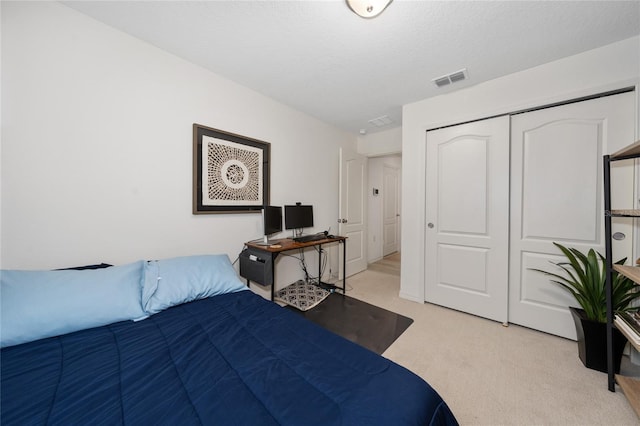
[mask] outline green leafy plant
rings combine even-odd
[[[606,262],[605,257],[591,248],[586,255],[574,248],[568,248],[554,242],[555,246],[559,248],[568,260],[567,262],[552,263],[566,271],[566,276],[538,269],[532,269],[552,277],[551,281],[559,285],[571,293],[584,311],[588,319],[599,322],[606,322]],[[640,296],[637,291],[637,287],[632,280],[614,271],[612,273],[612,305],[615,313],[637,310],[639,308],[630,306],[631,302]],[[625,263],[626,257],[614,263],[620,265]]]

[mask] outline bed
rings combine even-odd
[[[0,422],[4,425],[23,424],[116,424],[323,425],[341,424],[346,425],[454,425],[458,423],[445,402],[424,380],[402,367],[254,294],[239,280],[227,256],[192,256],[91,270],[55,271],[2,271],[1,288]]]

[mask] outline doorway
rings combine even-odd
[[[369,158],[368,163],[368,258],[369,265],[381,260],[385,257],[400,252],[401,210],[401,177],[402,159],[400,154],[389,155]]]
[[[399,168],[384,164],[383,167],[383,186],[382,190],[383,206],[382,212],[383,230],[382,234],[383,256],[388,256],[399,251],[400,243],[400,205],[399,201],[400,187],[400,177]]]

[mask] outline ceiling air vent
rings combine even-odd
[[[438,87],[446,86],[447,85],[451,83],[448,76],[443,77],[439,78],[433,80]]]
[[[454,83],[466,79],[466,76],[465,71],[467,70],[461,70],[450,75],[449,77],[452,83]]]
[[[368,121],[371,125],[378,127],[382,127],[390,124],[394,121],[388,116],[386,115],[372,119]]]
[[[437,87],[442,87],[452,83],[455,83],[467,79],[467,72],[466,68],[447,75],[433,79],[432,81],[436,84]]]

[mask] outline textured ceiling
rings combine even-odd
[[[68,6],[218,74],[326,122],[356,134],[362,128],[369,132],[401,125],[402,105],[462,88],[628,38],[640,34],[640,1],[420,1],[396,0],[376,19],[363,19],[354,14],[342,0],[312,1],[97,1],[63,2]],[[467,67],[469,79],[438,89],[430,80]],[[394,122],[382,128],[373,127],[368,121],[387,114]]]

